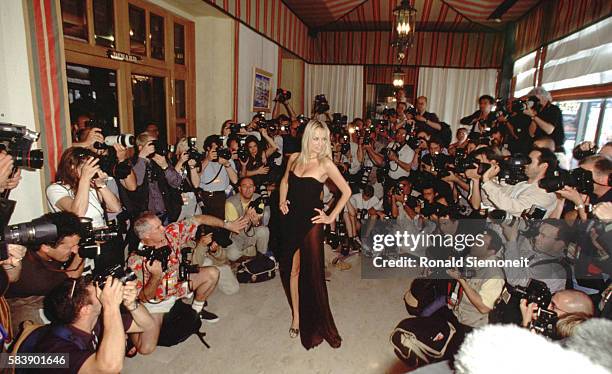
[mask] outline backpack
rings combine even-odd
[[[256,257],[250,260],[241,262],[238,266],[236,272],[236,277],[239,283],[256,283],[266,281],[274,278],[278,267],[276,261],[262,254],[258,253]]]
[[[192,335],[195,334],[206,347],[211,348],[204,339],[205,333],[199,331],[202,324],[197,312],[189,305],[178,299],[169,312],[164,315],[158,341],[158,346],[165,346],[167,347],[176,345],[184,341]]]

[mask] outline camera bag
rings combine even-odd
[[[209,346],[204,340],[205,333],[199,331],[202,324],[197,312],[189,305],[178,299],[169,312],[164,315],[162,324],[158,340],[158,346],[174,346],[188,339],[191,335],[195,334],[205,346],[209,348]]]
[[[238,266],[236,272],[236,277],[240,283],[257,283],[269,280],[275,277],[278,266],[274,260],[258,252],[255,258],[250,260],[241,262]]]

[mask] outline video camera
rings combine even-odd
[[[104,288],[106,282],[106,278],[109,276],[120,281],[124,285],[129,281],[133,281],[137,279],[137,277],[133,270],[129,267],[125,268],[118,264],[106,269],[94,276],[94,282],[100,289]]]
[[[322,114],[330,110],[330,107],[328,102],[324,94],[320,94],[315,96],[314,105],[314,109],[315,113],[320,114]]]
[[[28,129],[24,126],[0,122],[0,151],[4,150],[13,157],[14,162],[13,164],[15,168],[42,169],[44,157],[42,150],[38,149],[31,149],[33,143],[39,139],[40,134]]]
[[[57,240],[57,227],[52,223],[48,221],[45,218],[41,217],[31,221],[8,226],[2,231],[0,231],[0,260],[6,260],[8,257],[8,249],[7,244],[15,244],[22,245],[27,247],[41,244],[47,242],[52,242]]]
[[[279,102],[283,103],[291,99],[291,92],[287,90],[281,89],[283,88],[278,88],[276,92],[276,98]]]
[[[538,182],[539,187],[544,189],[548,192],[555,192],[562,189],[566,186],[574,187],[579,192],[583,194],[589,194],[593,192],[594,184],[592,173],[591,171],[579,167],[568,171],[561,169],[555,170],[552,176],[546,177]]]
[[[538,114],[542,109],[542,105],[540,101],[537,96],[534,95],[522,100],[514,100],[512,103],[512,112],[522,112],[527,109],[533,109]]]
[[[513,185],[528,180],[528,178],[525,172],[525,166],[531,163],[531,159],[524,155],[518,153],[512,157],[508,159],[503,161],[500,166],[500,171],[498,176],[501,180],[505,180],[506,183]]]

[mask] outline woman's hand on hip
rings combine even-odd
[[[314,210],[319,214],[315,216],[311,219],[312,223],[317,224],[319,223],[324,224],[329,224],[333,222],[333,219],[329,216],[321,209],[315,208]]]

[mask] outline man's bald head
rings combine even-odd
[[[593,316],[595,311],[594,305],[590,297],[586,294],[580,291],[574,290],[562,290],[553,295],[549,308],[557,313],[560,318],[571,313],[583,313],[589,316]]]

